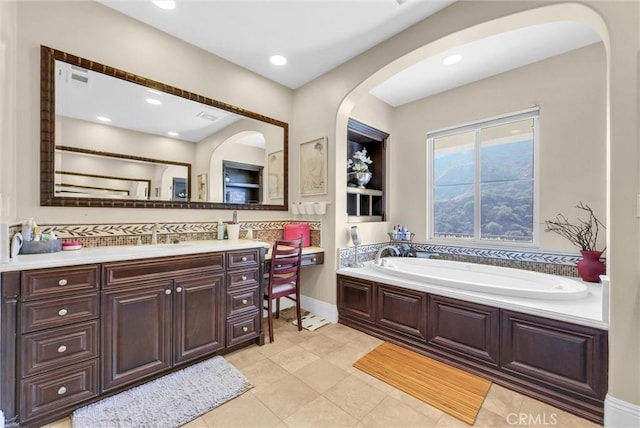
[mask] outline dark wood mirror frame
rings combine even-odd
[[[41,185],[40,206],[126,208],[161,208],[260,210],[288,211],[288,123],[284,122],[206,97],[183,90],[140,76],[45,46],[41,46],[41,85],[40,90],[41,114],[40,179]],[[284,170],[284,196],[282,205],[252,204],[236,204],[216,202],[202,202],[159,200],[118,199],[67,197],[55,196],[55,152],[56,148],[55,133],[55,60],[58,60],[81,67],[200,103],[229,111],[253,119],[283,128]],[[193,195],[195,184],[190,178],[189,194]]]

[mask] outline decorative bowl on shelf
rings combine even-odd
[[[372,177],[372,173],[370,172],[353,172],[348,174],[350,175],[350,176],[353,181],[357,184],[359,189],[364,189],[366,184],[368,184]]]

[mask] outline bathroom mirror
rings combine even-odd
[[[41,45],[41,205],[91,207],[160,208],[288,210],[288,124],[274,119],[61,51]],[[238,164],[251,165],[248,172],[237,169]],[[225,170],[225,165],[234,165],[234,170]]]

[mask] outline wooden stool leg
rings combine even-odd
[[[296,292],[296,307],[298,326],[298,331],[302,331],[302,318],[301,314],[300,297],[300,291]]]
[[[268,301],[268,320],[269,340],[271,344],[273,341],[273,321],[272,304],[272,300],[269,296]]]
[[[279,319],[280,315],[280,298],[276,299],[276,313],[275,318],[278,319]]]

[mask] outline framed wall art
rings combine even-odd
[[[300,144],[300,192],[302,196],[327,194],[327,137],[323,137]]]

